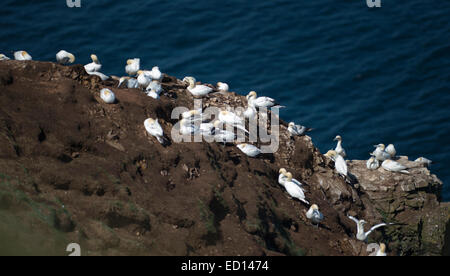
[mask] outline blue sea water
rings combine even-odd
[[[165,1],[135,0],[121,1],[95,0],[81,0],[81,8],[68,8],[65,0],[3,0],[0,12],[0,52],[12,56],[12,50],[26,50],[37,60],[54,60],[56,51],[63,49],[75,53],[78,63],[88,63],[90,53],[96,53],[103,65],[103,73],[123,75],[126,58],[140,57],[143,66],[149,68],[157,64],[164,72],[181,78],[190,74],[203,82],[214,83],[218,81],[228,82],[233,90],[243,94],[255,89],[259,94],[273,97],[286,106],[281,112],[282,118],[315,128],[311,135],[315,144],[323,152],[335,146],[333,138],[340,133],[349,159],[366,159],[376,143],[394,143],[399,154],[408,156],[412,159],[424,156],[436,162],[431,168],[444,182],[444,200],[450,201],[450,162],[448,157],[450,150],[450,1],[434,0],[421,1],[417,0],[402,1],[382,0],[382,8],[368,9],[365,0],[313,0],[256,1],[226,0],[181,0]]]

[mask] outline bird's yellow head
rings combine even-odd
[[[192,110],[189,112],[191,116],[198,115],[199,115],[202,113],[198,110]]]
[[[99,61],[98,62],[98,58],[94,53],[93,55],[92,53],[91,58],[94,63],[98,63]]]
[[[132,59],[128,59],[127,61],[127,65],[130,65],[134,63],[135,61]]]
[[[280,174],[286,175],[287,171],[285,168],[280,168],[279,173]]]
[[[291,122],[287,125],[290,127],[294,127],[295,125],[295,123],[293,122]]]
[[[380,251],[381,253],[385,253],[386,251],[386,245],[383,243],[381,243],[380,246]]]
[[[319,210],[319,208],[316,204],[312,204],[314,205],[311,205],[311,209],[315,210]]]
[[[385,145],[383,144],[378,144],[376,147],[380,148],[381,150],[385,150]]]
[[[293,177],[292,174],[293,173],[288,172],[284,175],[287,177],[288,181],[291,181]]]
[[[249,94],[247,95],[247,99],[254,97],[257,97],[257,93],[254,91],[253,91],[249,92]]]
[[[337,152],[333,150],[329,150],[325,155],[326,157],[333,158],[337,155]]]
[[[75,56],[74,55],[69,53],[68,55],[69,57],[69,61],[70,63],[74,63],[75,61]]]
[[[339,135],[337,135],[334,139],[334,141],[342,141],[342,137]]]

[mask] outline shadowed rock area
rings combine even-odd
[[[356,225],[345,216],[349,214],[368,221],[368,227],[383,221],[397,224],[375,231],[369,238],[369,242],[383,242],[387,244],[389,255],[434,255],[449,254],[445,236],[449,215],[448,203],[440,203],[441,181],[427,169],[401,157],[400,162],[412,167],[409,175],[378,170],[368,171],[364,161],[349,161],[349,171],[359,180],[353,185],[348,185],[307,136],[290,139],[285,121],[280,127],[280,149],[275,153],[256,158],[248,158],[234,146],[225,146],[215,143],[172,143],[164,147],[145,133],[143,122],[149,117],[158,119],[167,137],[178,120],[171,119],[172,110],[179,105],[192,109],[194,102],[184,83],[171,76],[165,76],[162,84],[166,94],[156,101],[135,89],[118,89],[116,80],[103,82],[97,77],[87,75],[81,65],[67,67],[48,62],[34,62],[0,61],[0,245],[0,254],[31,255],[36,254],[67,255],[66,246],[72,242],[80,243],[83,255],[367,255],[366,244],[355,239]],[[282,167],[293,173],[294,177],[304,183],[307,200],[318,205],[325,218],[319,228],[314,227],[305,216],[308,205],[292,200],[278,183],[278,170]],[[230,93],[213,95],[203,101],[204,106],[247,106],[245,96]],[[103,103],[99,97],[100,88],[109,88],[115,92],[118,101],[111,105]]]

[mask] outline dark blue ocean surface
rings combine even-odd
[[[134,0],[125,1],[81,0],[82,8],[68,8],[65,0],[42,0],[38,1],[4,0],[0,12],[0,52],[12,56],[12,50],[26,50],[37,60],[54,60],[56,51],[63,49],[75,53],[78,63],[88,63],[90,53],[96,53],[103,65],[103,73],[120,75],[124,73],[124,65],[127,58],[139,57],[146,69],[158,64],[162,71],[180,78],[193,74],[199,81],[211,83],[222,81],[229,83],[232,89],[244,95],[254,89],[261,95],[272,96],[288,107],[280,112],[283,119],[300,123],[315,128],[311,135],[315,144],[323,153],[335,146],[333,139],[337,134],[342,135],[349,159],[366,159],[376,143],[394,143],[399,154],[409,156],[411,160],[424,155],[437,163],[431,168],[444,182],[445,200],[450,200],[449,140],[450,132],[450,1],[434,0],[414,0],[404,1],[382,0],[382,8],[368,9],[365,0],[263,1],[240,1],[182,0],[164,1]]]

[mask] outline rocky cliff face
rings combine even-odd
[[[164,76],[163,87],[168,94],[157,101],[134,89],[117,89],[114,81],[102,82],[98,77],[85,74],[82,65],[66,67],[44,62],[0,61],[0,243],[4,244],[0,254],[64,254],[68,242],[80,243],[83,255],[367,255],[366,244],[355,240],[356,226],[345,215],[350,214],[366,220],[370,225],[383,221],[397,223],[371,234],[369,242],[386,242],[391,255],[438,255],[443,253],[446,227],[448,220],[448,205],[440,203],[441,182],[424,167],[413,168],[410,175],[366,170],[364,161],[349,161],[349,170],[359,181],[351,186],[335,173],[333,166],[314,146],[309,136],[289,139],[284,121],[280,129],[280,148],[276,153],[250,159],[233,146],[224,146],[214,143],[172,143],[165,148],[151,137],[145,135],[143,123],[147,117],[158,118],[167,136],[177,121],[170,118],[173,108],[180,106],[193,108],[193,97],[185,90],[186,85],[172,76]],[[282,166],[293,173],[294,177],[304,183],[308,200],[319,205],[326,218],[320,227],[312,226],[305,216],[307,205],[290,199],[277,182],[278,171]],[[217,94],[203,102],[205,106],[246,105],[245,97],[230,92],[225,95]],[[99,90],[104,87],[112,89],[118,100],[116,104],[106,105],[99,99]],[[403,157],[400,162],[409,163]]]

